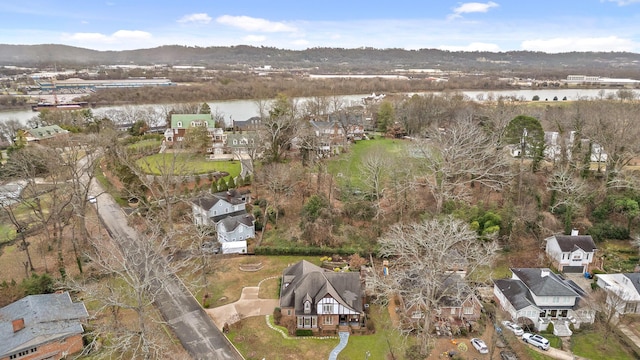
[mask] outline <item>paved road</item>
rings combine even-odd
[[[157,307],[166,321],[193,359],[206,359],[237,360],[244,359],[241,355],[217,327],[180,280],[174,275],[157,284],[154,290],[159,292],[156,302]],[[91,193],[100,195],[96,204],[100,218],[111,236],[117,242],[124,253],[136,253],[132,249],[136,248],[138,241],[138,233],[127,225],[127,220],[122,210],[108,194],[101,194],[103,191],[94,182]],[[158,269],[156,273],[161,273],[162,269]]]

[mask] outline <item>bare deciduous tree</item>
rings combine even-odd
[[[495,140],[483,129],[469,120],[462,120],[455,123],[445,131],[434,129],[429,132],[429,139],[414,141],[413,155],[419,158],[420,164],[417,168],[422,169],[421,178],[418,182],[427,186],[436,202],[436,211],[440,212],[445,201],[449,200],[460,201],[469,199],[471,187],[480,185],[496,191],[502,190],[512,179],[513,175],[505,153],[497,150]]]
[[[459,300],[469,286],[464,279],[454,278],[455,270],[463,269],[468,273],[474,272],[478,267],[490,265],[494,259],[497,248],[494,241],[480,241],[476,232],[462,221],[449,216],[406,225],[396,224],[378,240],[379,246],[379,256],[390,260],[388,275],[376,273],[367,281],[368,293],[383,301],[399,297],[407,310],[412,309],[423,314],[419,320],[413,324],[418,332],[419,342],[425,352],[430,342],[433,316],[441,305],[441,300],[445,298]]]

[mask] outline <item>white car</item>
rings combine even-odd
[[[487,346],[484,341],[478,338],[472,338],[470,342],[471,342],[472,346],[482,354],[486,354],[490,351],[489,350]]]
[[[545,338],[537,334],[525,333],[524,333],[522,337],[523,341],[527,343],[537,347],[543,350],[548,350],[550,346],[550,342]]]
[[[521,336],[524,334],[524,330],[518,325],[510,321],[503,321],[502,323],[505,328],[511,331],[517,336]]]

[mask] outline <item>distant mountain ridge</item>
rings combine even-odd
[[[127,64],[147,65],[156,64],[179,65],[197,65],[236,68],[244,66],[259,66],[268,65],[281,68],[319,68],[325,71],[349,71],[406,69],[415,68],[433,68],[445,70],[505,70],[542,69],[559,71],[589,69],[603,71],[603,77],[640,69],[640,54],[624,52],[574,52],[554,54],[526,51],[490,52],[454,52],[435,49],[414,50],[361,48],[353,49],[331,48],[313,48],[305,50],[290,50],[267,47],[239,46],[223,47],[194,47],[171,45],[145,49],[114,51],[100,51],[64,45],[51,44],[35,45],[16,45],[0,44],[0,65],[31,66],[52,66]]]

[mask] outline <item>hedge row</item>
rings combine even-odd
[[[313,336],[313,331],[308,329],[297,329],[296,332],[296,336]]]
[[[255,255],[291,255],[314,256],[331,256],[335,254],[342,256],[348,256],[358,252],[362,256],[369,255],[362,252],[362,251],[350,248],[331,248],[309,247],[283,247],[263,246],[255,247]]]

